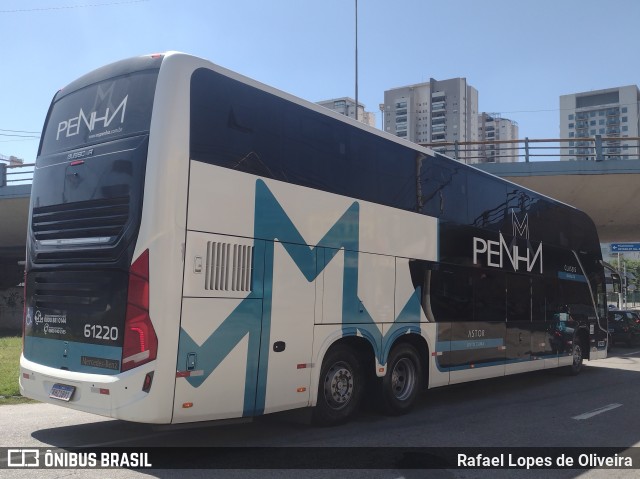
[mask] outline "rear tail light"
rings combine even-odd
[[[149,393],[151,388],[153,379],[154,373],[152,370],[151,372],[147,373],[144,380],[142,388],[143,393],[144,392]]]
[[[158,341],[149,314],[149,251],[145,250],[132,265],[129,272],[129,279],[122,361],[121,371],[126,371],[156,359],[158,346]]]

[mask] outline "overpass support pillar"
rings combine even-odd
[[[600,135],[596,135],[595,138],[595,157],[596,161],[603,161],[604,159],[602,145],[602,136]]]

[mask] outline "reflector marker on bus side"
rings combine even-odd
[[[102,388],[92,387],[91,390],[92,393],[95,393],[103,395],[110,395],[110,390],[106,388]]]
[[[432,356],[434,357],[438,356],[442,356],[443,355],[443,351],[435,351],[437,352],[432,352]]]
[[[178,371],[176,372],[176,376],[177,378],[182,377],[186,378],[187,377],[203,376],[205,371],[201,370],[194,370],[192,371]]]
[[[297,364],[297,369],[313,368],[313,363],[299,363],[301,364]]]

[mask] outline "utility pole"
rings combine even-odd
[[[355,105],[355,118],[357,122],[359,119],[359,112],[358,89],[358,2],[359,1],[355,0]]]
[[[624,264],[624,285],[623,289],[624,297],[623,295],[624,305],[624,309],[628,308],[627,307],[627,280],[626,265],[626,261]]]

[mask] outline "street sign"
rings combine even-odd
[[[612,253],[627,252],[636,252],[640,251],[640,243],[612,243],[610,246]]]

